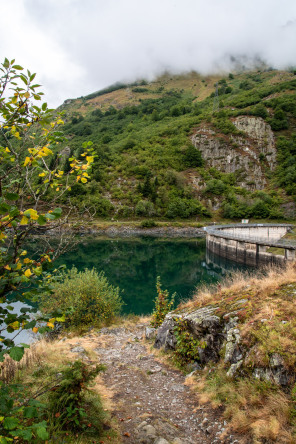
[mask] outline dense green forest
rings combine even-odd
[[[281,219],[294,217],[296,196],[296,81],[295,72],[281,72],[272,70],[234,74],[230,73],[222,77],[202,77],[196,73],[179,76],[164,75],[153,82],[140,81],[127,85],[120,83],[77,100],[69,100],[58,110],[64,113],[64,124],[62,130],[67,138],[58,148],[55,161],[61,163],[61,169],[69,170],[69,158],[73,154],[79,156],[83,153],[82,142],[92,141],[97,155],[93,167],[91,180],[84,186],[77,182],[63,197],[62,204],[72,203],[82,214],[86,209],[98,217],[125,219],[145,217],[152,219],[202,219],[209,217],[234,219],[247,218]],[[236,128],[232,121],[239,116],[255,116],[265,121],[274,132],[277,154],[276,167],[271,171],[262,152],[258,153],[257,163],[264,173],[265,184],[263,189],[242,185],[240,179],[241,169],[226,174],[219,166],[213,167],[204,159],[201,151],[192,144],[191,136],[203,125],[215,131],[215,137],[227,139],[232,145],[234,136],[246,138],[246,134]]]

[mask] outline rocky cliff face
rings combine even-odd
[[[238,175],[238,185],[246,188],[250,190],[258,189],[262,189],[266,186],[267,182],[265,175],[266,171],[270,170],[274,170],[276,163],[276,155],[275,138],[270,126],[261,117],[245,116],[240,116],[231,121],[241,133],[236,135],[228,135],[222,134],[213,127],[202,125],[192,137],[192,142],[196,148],[200,150],[204,159],[209,167],[214,167],[219,170],[226,173],[232,173],[236,172]]]

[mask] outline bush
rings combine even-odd
[[[158,275],[156,285],[157,292],[157,296],[155,300],[155,308],[152,314],[151,326],[155,328],[159,327],[162,323],[167,313],[168,313],[172,310],[176,293],[175,293],[170,297],[167,290],[162,290],[161,287],[160,277]]]
[[[101,435],[103,429],[104,409],[100,402],[92,400],[91,403],[88,396],[88,384],[105,368],[101,365],[97,365],[95,368],[89,367],[84,363],[80,361],[76,361],[69,367],[61,371],[62,377],[61,381],[55,389],[49,392],[49,409],[49,414],[52,418],[52,422],[60,428],[74,432],[85,432],[88,434],[96,433]]]
[[[185,319],[180,319],[176,318],[176,325],[174,329],[174,334],[176,338],[176,348],[174,352],[174,357],[178,364],[184,366],[189,363],[196,362],[200,362],[200,349],[204,349],[206,347],[206,343],[204,341],[200,341],[196,338],[193,335],[189,330],[188,324]]]
[[[203,161],[202,156],[200,151],[192,145],[189,145],[184,152],[184,162],[187,167],[202,167],[203,165]]]
[[[140,228],[152,228],[157,226],[157,223],[153,220],[145,220],[147,221],[142,221],[140,226],[142,227]]]
[[[205,207],[202,206],[200,202],[194,199],[180,198],[177,197],[171,200],[168,206],[167,212],[166,213],[166,217],[171,218],[179,217],[183,218],[187,218],[191,216],[198,215],[207,215],[207,211]]]
[[[257,105],[256,105],[251,112],[251,114],[255,116],[262,117],[264,120],[267,116],[268,118],[268,113],[266,107],[261,103]]]
[[[153,203],[148,201],[140,200],[137,204],[135,210],[136,215],[139,216],[153,216],[155,212]]]
[[[110,285],[103,272],[99,273],[94,269],[90,270],[86,268],[83,272],[78,272],[77,268],[73,267],[72,269],[65,272],[62,281],[54,285],[52,296],[41,303],[41,310],[46,312],[58,309],[65,313],[66,319],[66,325],[76,327],[92,325],[110,324],[114,317],[119,314],[123,303],[119,294],[119,288]]]
[[[216,195],[223,195],[227,188],[227,186],[222,180],[218,179],[212,179],[208,181],[206,185],[205,193],[208,193]]]

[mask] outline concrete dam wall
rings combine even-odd
[[[232,224],[230,225],[223,225],[206,227],[206,238],[207,250],[217,255],[236,262],[242,264],[253,266],[272,263],[280,265],[287,261],[291,261],[295,259],[296,244],[290,241],[282,240],[283,236],[292,229],[292,225],[286,224]],[[284,255],[275,254],[267,252],[268,247],[274,247],[284,249]]]

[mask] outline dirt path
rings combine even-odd
[[[130,328],[122,327],[101,329],[99,333],[91,333],[75,341],[69,342],[72,353],[77,353],[83,356],[85,351],[91,351],[93,360],[96,355],[100,363],[105,363],[107,368],[102,377],[104,384],[112,395],[112,413],[120,425],[122,442],[132,444],[205,444],[224,443],[231,444],[244,442],[241,438],[226,432],[226,424],[212,408],[205,406],[200,406],[197,398],[185,384],[185,377],[179,372],[158,361],[143,341],[144,325],[140,324]]]

